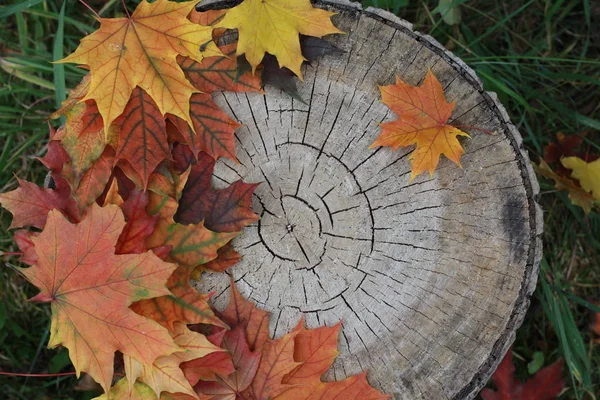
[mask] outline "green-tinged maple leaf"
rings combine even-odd
[[[135,312],[159,323],[171,331],[175,330],[175,323],[180,322],[190,324],[196,324],[201,323],[224,327],[226,326],[223,322],[216,317],[209,305],[207,301],[209,296],[200,293],[189,285],[190,272],[188,268],[179,266],[166,283],[171,294],[141,301],[134,303],[131,307]]]
[[[189,101],[191,94],[197,91],[186,79],[176,60],[178,55],[189,57],[200,62],[204,55],[219,55],[220,51],[212,41],[212,28],[193,23],[186,18],[197,3],[192,1],[179,3],[165,0],[158,0],[151,3],[143,0],[129,18],[100,18],[100,29],[81,40],[81,44],[75,52],[61,61],[82,64],[89,67],[91,74],[91,82],[84,100],[92,99],[96,101],[106,128],[123,112],[134,88],[138,86],[148,93],[156,103],[162,115],[170,113],[191,123],[189,116]]]
[[[78,374],[84,370],[108,392],[112,380],[114,352],[118,350],[148,366],[157,358],[180,350],[166,330],[155,322],[138,315],[129,308],[132,302],[168,294],[165,284],[176,266],[162,261],[151,252],[133,255],[115,255],[115,246],[125,224],[123,213],[117,205],[109,205],[103,208],[93,204],[84,219],[76,225],[72,224],[59,211],[50,211],[44,231],[32,239],[38,259],[31,268],[20,269],[24,276],[41,290],[32,300],[52,303],[52,321],[49,347],[63,345],[69,349],[69,354]]]
[[[197,62],[192,59],[180,57],[179,63],[189,81],[201,92],[208,93],[221,90],[225,91],[244,92],[261,92],[261,81],[259,76],[252,74],[249,70],[241,74],[238,73],[237,57],[235,56],[237,44],[233,43],[219,47],[226,56],[207,57],[201,62]]]
[[[77,220],[77,208],[75,202],[69,193],[70,189],[62,190],[57,190],[42,188],[30,182],[16,178],[20,187],[12,191],[0,194],[0,205],[5,208],[13,214],[13,219],[9,229],[30,226],[42,229],[46,223],[49,212],[54,209],[59,210],[73,220]]]
[[[563,362],[559,361],[538,371],[533,378],[524,383],[515,381],[514,376],[515,369],[512,360],[512,350],[509,350],[500,364],[492,377],[492,381],[496,385],[497,392],[487,388],[482,391],[481,395],[484,400],[550,400],[557,399],[565,384],[562,376]]]
[[[185,143],[191,148],[194,154],[204,151],[212,157],[216,159],[220,157],[226,157],[231,159],[237,161],[235,154],[235,142],[234,131],[242,125],[234,121],[215,104],[210,94],[202,94],[198,93],[193,95],[190,100],[190,116],[193,122],[193,128],[192,130],[187,122],[174,116],[170,116],[169,119],[177,129],[180,138],[178,141]]]
[[[102,154],[106,145],[105,135],[101,117],[93,101],[88,101],[75,105],[71,110],[66,113],[66,120],[65,125],[60,128],[53,137],[54,140],[59,140],[70,157],[71,165],[71,170],[74,177],[73,182],[77,185],[80,178],[87,170]]]
[[[193,166],[179,203],[179,206],[174,220],[183,224],[191,224],[203,221],[207,228],[217,232],[237,232],[259,218],[251,209],[251,197],[258,184],[249,184],[238,180],[225,189],[218,190],[212,189],[211,180],[215,160],[203,152],[199,154],[197,163]]]
[[[124,356],[125,371],[130,383],[130,389],[133,390],[133,382],[138,380],[144,383],[153,389],[158,397],[164,392],[181,393],[196,397],[196,393],[184,375],[182,369],[178,366],[183,362],[203,357],[215,352],[223,352],[223,350],[209,342],[204,335],[189,330],[185,324],[179,322],[174,324],[173,339],[183,350],[170,355],[157,358],[151,366],[144,365],[128,356]]]
[[[193,268],[216,258],[218,249],[222,247],[233,238],[239,234],[239,232],[227,233],[218,233],[205,228],[202,223],[188,225],[176,224],[169,226],[165,239],[164,245],[168,245],[172,246],[171,259],[186,267]]]
[[[81,81],[74,89],[70,90],[69,94],[66,100],[63,101],[60,108],[51,115],[51,119],[55,119],[67,114],[71,110],[78,104],[79,104],[86,95],[88,93],[91,80],[91,75],[88,73],[83,77]]]
[[[166,123],[155,103],[149,95],[137,86],[133,91],[122,115],[114,121],[117,128],[116,160],[125,160],[130,163],[134,170],[138,172],[142,180],[144,190],[147,186],[149,177],[162,160],[171,157],[167,140]]]

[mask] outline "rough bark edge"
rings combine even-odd
[[[453,400],[474,398],[486,384],[493,373],[514,341],[516,331],[522,324],[537,284],[542,253],[543,212],[538,203],[540,192],[539,184],[528,155],[523,145],[522,136],[511,121],[505,108],[498,100],[496,93],[492,92],[485,92],[481,82],[474,71],[461,60],[449,51],[432,37],[412,30],[412,24],[387,11],[370,7],[364,10],[360,4],[346,0],[311,0],[313,3],[338,10],[356,14],[362,14],[393,27],[411,37],[442,58],[473,86],[482,96],[487,105],[494,111],[500,121],[501,126],[517,156],[517,160],[529,203],[530,245],[526,266],[521,284],[521,288],[513,310],[503,333],[493,346],[488,358],[479,368],[469,383],[452,397]],[[213,1],[209,0],[201,3],[201,5],[210,7],[217,4],[224,8],[230,7],[240,2],[235,0]]]

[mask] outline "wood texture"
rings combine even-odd
[[[264,182],[256,191],[253,206],[262,218],[233,242],[244,259],[232,271],[241,293],[272,313],[270,330],[277,338],[292,328],[304,312],[309,327],[344,321],[339,344],[342,352],[326,378],[340,379],[368,368],[370,383],[398,399],[473,399],[501,360],[523,318],[536,282],[541,249],[542,214],[535,201],[540,190],[518,133],[494,94],[485,93],[473,71],[431,38],[411,31],[411,25],[388,13],[372,9],[364,10],[346,1],[322,1],[316,5],[339,13],[334,18],[335,25],[349,34],[327,38],[347,53],[320,59],[304,70],[305,81],[298,86],[306,105],[267,86],[266,94],[222,93],[215,96],[217,103],[245,126],[236,131],[238,164],[226,160],[217,162],[215,185],[224,185],[242,178],[248,182]],[[421,82],[430,67],[443,84],[447,98],[458,103],[452,118],[456,124],[498,132],[494,135],[471,131],[472,139],[460,139],[466,149],[461,168],[443,158],[432,180],[425,173],[409,183],[409,148],[393,152],[388,149],[367,150],[380,131],[378,124],[396,118],[380,100],[377,85],[391,84],[396,74],[413,85]],[[206,274],[201,290],[215,291],[214,304],[221,309],[228,303],[227,278],[224,274]]]

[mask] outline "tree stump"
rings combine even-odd
[[[262,219],[246,229],[233,243],[244,259],[231,270],[241,293],[271,313],[270,333],[278,338],[296,325],[302,312],[310,328],[344,321],[339,343],[341,353],[326,378],[339,380],[368,368],[368,382],[397,399],[472,399],[485,384],[514,339],[515,330],[520,326],[536,283],[541,252],[542,214],[536,200],[540,190],[519,134],[494,94],[485,92],[474,72],[430,37],[412,31],[409,23],[378,9],[366,9],[344,0],[318,1],[316,6],[337,12],[333,23],[348,34],[327,37],[346,54],[323,57],[304,69],[305,80],[298,85],[305,104],[268,86],[265,93],[223,93],[215,96],[218,104],[244,125],[236,133],[239,164],[219,160],[215,169],[215,186],[224,185],[240,179],[249,182],[263,182],[256,191],[252,206]],[[432,179],[426,173],[409,182],[410,168],[407,156],[413,149],[366,149],[380,133],[379,123],[397,118],[381,101],[377,85],[392,84],[396,75],[413,85],[420,84],[429,68],[440,78],[448,101],[457,101],[452,123],[495,131],[495,135],[470,131],[472,139],[460,139],[465,149],[461,168],[443,157]],[[214,305],[223,310],[229,299],[227,275],[206,273],[201,288],[215,292]]]

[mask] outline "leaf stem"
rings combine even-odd
[[[80,2],[81,3],[93,13],[96,17],[96,18],[100,19],[101,17],[94,9],[83,0],[79,0]]]
[[[126,5],[125,0],[121,0],[123,7],[129,19],[130,17],[131,19],[131,16],[128,10]]]
[[[59,373],[49,374],[38,374],[20,373],[4,372],[0,372],[0,375],[14,376],[33,377],[56,377],[61,376],[76,375],[76,372]]]
[[[0,251],[0,256],[4,256],[6,255],[10,256],[14,255],[21,256],[25,253],[21,252],[8,252]]]

